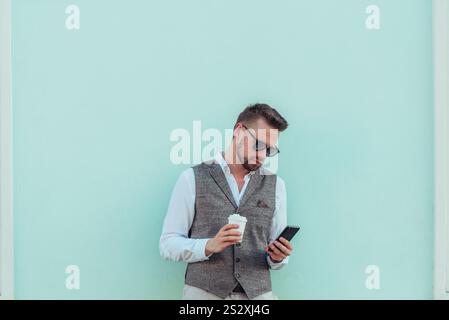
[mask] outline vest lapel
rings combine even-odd
[[[237,209],[238,207],[235,201],[227,181],[221,168],[219,164],[212,164],[210,168],[210,173],[212,177],[223,192],[234,207],[235,208]]]
[[[255,190],[257,186],[258,186],[261,179],[263,178],[260,173],[260,169],[261,168],[257,169],[250,179],[242,197],[240,201],[240,207],[242,207],[245,203],[249,197]]]

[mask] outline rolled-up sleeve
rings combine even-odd
[[[286,191],[285,182],[278,176],[277,176],[275,196],[275,208],[271,230],[270,235],[269,243],[271,243],[277,238],[287,225],[287,195]],[[282,261],[277,263],[272,261],[267,253],[267,259],[269,267],[274,270],[278,270],[288,263],[289,257],[287,257]]]

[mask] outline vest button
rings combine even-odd
[[[240,278],[240,274],[238,273],[237,273],[234,275],[238,278]]]
[[[236,246],[239,247],[241,246],[241,243],[236,243]]]
[[[240,258],[236,258],[236,262],[240,262]]]

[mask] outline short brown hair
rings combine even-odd
[[[234,129],[239,121],[245,123],[254,121],[263,118],[268,124],[274,128],[279,130],[279,132],[286,130],[288,126],[288,122],[278,113],[276,109],[273,108],[267,104],[260,103],[256,103],[248,106],[240,113],[236,122]]]

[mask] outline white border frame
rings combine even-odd
[[[434,172],[435,202],[434,211],[435,216],[434,271],[434,299],[449,299],[449,0],[433,0],[433,41],[434,63],[434,141],[435,152],[434,153]]]
[[[434,283],[433,287],[434,299],[449,299],[449,0],[433,0],[433,40],[434,62],[434,123],[435,166],[434,170],[435,184],[435,236]],[[12,191],[12,115],[11,92],[11,0],[0,0],[0,157],[0,295],[0,300],[14,298],[13,238]]]
[[[13,291],[14,271],[13,239],[12,180],[12,115],[11,92],[11,0],[0,0],[0,300],[9,299],[13,299],[14,295]]]

